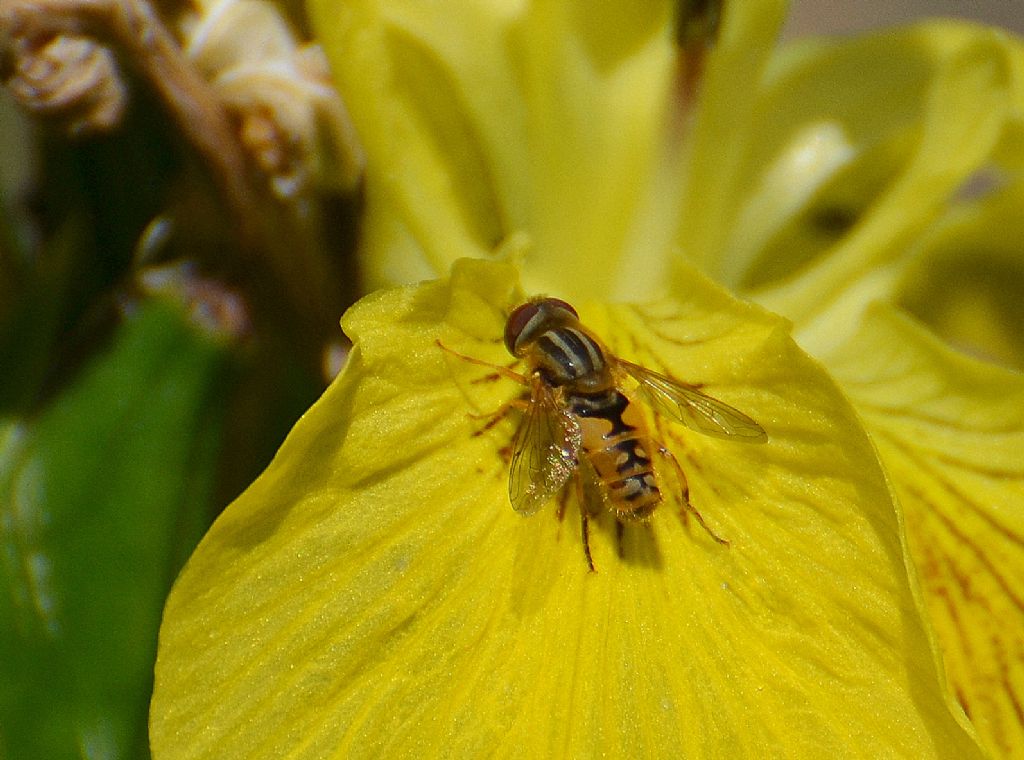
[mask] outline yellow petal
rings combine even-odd
[[[672,180],[682,184],[683,196],[677,207],[679,216],[673,228],[679,248],[687,259],[713,271],[717,265],[716,257],[722,250],[722,235],[731,225],[736,202],[750,191],[749,178],[740,174],[744,157],[750,146],[764,140],[763,125],[755,124],[754,115],[766,66],[775,47],[777,34],[785,18],[786,3],[779,0],[748,0],[742,3],[725,3],[720,39],[709,60],[685,170]],[[663,192],[674,198],[679,189],[664,186]]]
[[[534,3],[505,3],[487,0],[424,3],[411,0],[310,0],[310,11],[366,150],[369,223],[374,234],[361,245],[368,284],[374,287],[415,278],[426,269],[442,275],[460,256],[491,257],[514,235],[525,238],[523,274],[532,291],[562,290],[574,298],[605,297],[632,285],[632,296],[662,286],[678,218],[683,154],[692,114],[679,92],[689,73],[675,41],[676,1],[656,0],[641,7],[623,0],[596,4],[587,0]],[[750,0],[728,5],[717,50],[710,56],[708,94],[711,118],[702,134],[717,145],[713,127],[741,113],[738,104],[750,102],[728,90],[713,98],[709,92],[762,60],[781,18],[781,0]]]
[[[968,713],[988,748],[998,757],[1015,757],[1024,754],[1024,461],[1024,377],[955,354],[890,306],[879,306],[869,312],[859,333],[831,364],[870,429],[905,512],[909,546],[923,584],[928,609],[939,639],[952,692]]]
[[[1019,370],[1024,370],[1024,335],[1020,328],[1024,323],[1024,232],[1024,181],[1019,179],[1003,187],[991,188],[979,198],[952,208],[919,244],[913,262],[897,285],[897,296],[899,304],[925,322],[950,345],[978,358],[982,358]]]
[[[658,419],[654,430],[671,447],[688,476],[692,502],[729,547],[717,543],[691,519],[684,526],[675,495],[656,511],[650,526],[627,525],[620,545],[608,513],[590,526],[596,574],[587,571],[573,497],[561,521],[554,502],[529,518],[513,513],[506,496],[512,417],[490,427],[470,412],[488,412],[522,392],[521,386],[444,352],[435,341],[483,360],[506,363],[501,341],[505,309],[518,298],[510,266],[464,261],[450,280],[370,295],[350,311],[343,323],[356,344],[345,372],[296,426],[267,471],[216,521],[176,584],[165,609],[151,718],[154,757],[690,757],[841,756],[978,757],[973,738],[944,701],[936,658],[918,612],[887,484],[855,415],[821,369],[794,346],[783,321],[725,295],[694,272],[678,288],[681,298],[640,307],[591,305],[581,309],[584,321],[626,357],[686,380],[757,419],[771,438],[763,446],[709,438]],[[676,493],[671,466],[658,462],[665,493]]]
[[[382,3],[369,0],[341,3],[328,0],[310,3],[310,12],[367,155],[366,182],[371,199],[370,216],[378,209],[395,218],[407,233],[391,235],[392,242],[403,242],[366,255],[368,285],[376,287],[385,273],[400,271],[406,260],[425,259],[432,272],[444,271],[452,257],[485,255],[505,237],[501,193],[508,192],[490,179],[495,178],[514,187],[523,168],[510,163],[499,129],[486,127],[501,119],[509,135],[518,134],[519,107],[513,99],[494,99],[494,94],[512,91],[512,69],[501,70],[503,42],[511,14],[475,2],[427,5],[407,2]],[[477,93],[466,87],[460,64],[488,86]],[[460,45],[452,44],[461,30]]]
[[[678,2],[680,8],[701,18],[700,11],[720,14],[707,55],[699,54],[695,60],[685,48],[679,53],[681,60],[698,69],[695,74],[679,63],[672,89],[664,94],[665,117],[656,126],[661,132],[648,159],[655,162],[645,185],[628,188],[637,199],[629,231],[621,246],[610,293],[615,300],[647,299],[664,292],[673,261],[665,254],[683,252],[689,260],[703,263],[715,254],[713,235],[726,212],[731,210],[739,161],[751,137],[752,113],[763,72],[785,17],[785,0],[746,0],[742,2]],[[707,31],[698,21],[698,31]]]
[[[751,140],[731,198],[734,211],[720,222],[709,269],[719,280],[747,292],[760,303],[795,320],[800,345],[820,356],[842,341],[856,325],[859,313],[874,299],[889,294],[901,254],[938,215],[967,179],[990,160],[1010,116],[1019,81],[1015,79],[1011,43],[996,32],[949,22],[937,22],[844,42],[814,44],[789,51],[778,60],[752,120]]]

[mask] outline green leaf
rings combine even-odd
[[[126,757],[146,755],[143,723],[160,609],[172,576],[206,524],[221,413],[211,404],[223,367],[224,349],[192,329],[179,312],[151,302],[129,317],[105,354],[97,358],[35,419],[4,421],[0,436],[0,670],[0,755],[11,757]]]
[[[69,294],[75,275],[76,263],[84,248],[81,224],[74,219],[60,228],[46,243],[36,257],[17,247],[0,249],[4,267],[10,270],[10,294],[0,293],[0,366],[4,370],[0,382],[0,417],[14,415],[38,402],[48,368],[54,363],[54,354],[63,319],[67,317]]]
[[[440,350],[435,341],[480,360],[507,364],[501,338],[506,312],[520,297],[512,267],[467,260],[456,265],[451,279],[374,294],[357,304],[342,321],[355,346],[345,371],[293,430],[266,472],[219,517],[179,578],[165,608],[151,712],[151,745],[157,759],[246,757],[758,757],[885,756],[970,758],[981,756],[965,719],[944,697],[936,651],[923,625],[889,488],[856,415],[822,370],[792,343],[785,321],[729,297],[694,272],[675,284],[679,297],[642,305],[579,304],[583,321],[625,358],[676,376],[754,417],[769,433],[764,445],[709,438],[649,415],[652,434],[673,450],[688,478],[691,500],[712,529],[732,543],[723,547],[683,514],[674,471],[667,462],[657,465],[666,498],[649,525],[627,525],[620,540],[609,512],[590,524],[595,574],[584,561],[578,508],[570,487],[561,520],[555,500],[530,518],[514,513],[507,496],[512,416],[492,426],[479,416],[522,394],[522,386]]]

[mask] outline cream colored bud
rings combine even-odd
[[[12,41],[12,68],[6,81],[9,89],[25,108],[38,116],[64,121],[72,135],[109,131],[120,122],[126,105],[127,93],[119,68],[111,51],[93,39],[69,34],[55,34],[42,41],[19,38]]]

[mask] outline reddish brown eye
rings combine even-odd
[[[526,337],[527,341],[532,340],[537,332],[565,321],[566,315],[573,320],[579,319],[576,310],[567,302],[554,298],[536,298],[517,307],[510,315],[506,323],[504,339],[506,347],[513,356],[518,356],[516,349],[525,331],[529,333]]]
[[[569,312],[573,318],[578,319],[579,317],[578,313],[572,305],[560,299],[552,298],[545,298],[541,303],[546,309],[551,310],[561,309]]]
[[[506,323],[504,335],[504,342],[507,349],[512,355],[515,355],[515,347],[517,340],[528,323],[535,317],[539,310],[539,305],[535,302],[527,302],[517,307],[510,315]]]

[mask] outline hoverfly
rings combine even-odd
[[[540,296],[515,308],[505,322],[504,345],[513,356],[526,362],[528,372],[524,374],[455,352],[437,341],[440,347],[466,361],[489,368],[528,387],[529,398],[511,401],[495,413],[494,423],[514,407],[525,412],[515,436],[510,461],[509,496],[512,507],[522,515],[532,515],[557,494],[575,473],[581,517],[584,549],[589,568],[595,570],[589,547],[588,517],[604,506],[620,521],[646,521],[664,498],[652,458],[655,453],[672,462],[679,477],[683,509],[691,511],[704,529],[719,543],[728,544],[711,530],[689,500],[685,476],[673,454],[650,434],[643,415],[625,389],[631,378],[638,396],[656,412],[703,434],[750,442],[766,442],[767,434],[759,424],[740,411],[690,386],[613,355],[580,321],[576,310],[568,302]]]

